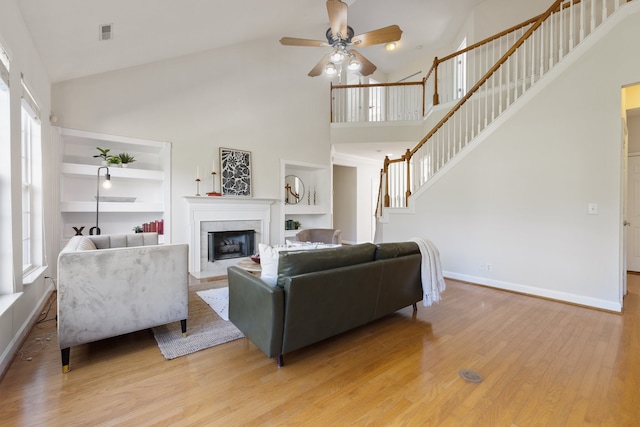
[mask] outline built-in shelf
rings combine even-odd
[[[99,207],[100,213],[107,212],[120,212],[124,213],[129,212],[143,212],[158,213],[163,211],[164,207],[163,203],[134,203],[106,202],[101,201]],[[61,212],[96,212],[96,202],[61,202],[60,207]]]
[[[136,169],[131,167],[123,168],[120,166],[111,166],[109,169],[110,175],[115,178],[156,181],[161,182],[164,180],[164,172],[160,170],[148,170]],[[97,178],[97,169],[99,165],[92,165],[68,163],[63,163],[61,173],[67,175],[89,176]]]
[[[331,171],[330,166],[282,160],[281,165],[281,179],[282,185],[281,196],[283,206],[281,220],[284,229],[282,234],[283,238],[281,244],[286,239],[292,239],[300,230],[287,230],[285,224],[288,219],[301,223],[301,229],[308,228],[332,228]],[[294,175],[300,179],[304,185],[304,193],[297,204],[285,203],[286,198],[284,186],[285,176]]]
[[[116,155],[125,152],[135,157],[135,161],[124,167],[117,165],[108,165],[112,187],[107,190],[100,187],[100,197],[132,198],[134,202],[106,202],[101,200],[99,204],[99,226],[102,234],[131,233],[134,226],[158,220],[164,220],[164,236],[159,240],[165,243],[170,243],[170,189],[171,143],[62,128],[54,128],[54,139],[59,155],[59,232],[61,247],[75,234],[75,230],[84,227],[83,234],[87,234],[96,224],[96,197],[99,183],[104,181],[106,169],[99,169],[102,165],[99,158],[94,157],[98,152],[97,147],[110,149],[109,154]]]

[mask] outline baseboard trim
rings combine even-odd
[[[482,277],[468,275],[445,271],[443,273],[445,277],[455,280],[489,287],[521,294],[538,297],[555,301],[620,313],[622,309],[621,303],[589,297],[563,292],[507,282],[490,279]]]
[[[51,283],[43,294],[39,302],[35,307],[25,322],[21,326],[8,345],[0,357],[0,382],[4,377],[4,375],[31,331],[35,325],[38,319],[40,314],[43,310],[51,297],[54,290],[54,287]],[[7,310],[13,310],[12,306]]]

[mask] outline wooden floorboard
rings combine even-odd
[[[623,314],[616,314],[448,280],[443,302],[428,308],[420,306],[416,314],[409,307],[366,326],[286,355],[284,368],[280,368],[245,338],[169,361],[163,358],[149,330],[71,348],[71,372],[62,375],[54,321],[37,323],[0,383],[0,425],[24,426],[205,425],[224,426],[259,425],[486,426],[637,426],[640,419],[640,275],[629,275]],[[457,375],[461,369],[473,369],[485,377],[482,383],[468,383]],[[219,287],[221,282],[194,281],[192,288]],[[55,303],[48,318],[54,317]]]

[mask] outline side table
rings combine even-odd
[[[262,270],[260,264],[256,263],[249,258],[245,258],[247,259],[242,259],[236,263],[237,267],[241,268],[255,275],[260,275]]]

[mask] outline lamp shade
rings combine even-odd
[[[338,71],[334,63],[333,62],[329,62],[325,67],[325,72],[326,74],[331,76],[336,75]]]
[[[356,71],[360,69],[361,67],[361,63],[355,58],[351,58],[348,65],[348,69],[351,71]]]

